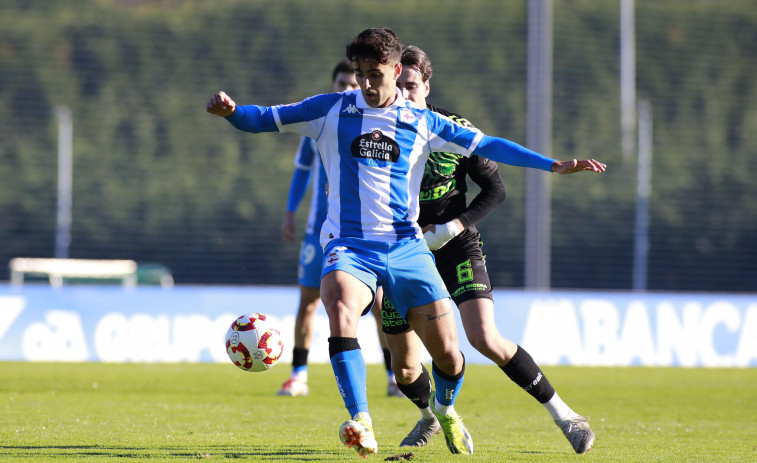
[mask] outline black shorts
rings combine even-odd
[[[493,300],[490,279],[486,268],[485,255],[482,248],[483,244],[479,233],[467,230],[441,249],[433,252],[435,259],[436,266],[455,304],[459,306],[463,302],[471,299],[484,298]]]
[[[485,256],[482,248],[483,244],[478,233],[466,230],[441,249],[433,252],[435,259],[436,266],[453,300],[458,307],[462,302],[473,299],[482,298],[493,300],[491,284],[485,263]],[[410,329],[409,325],[399,314],[393,304],[384,297],[382,304],[382,331],[387,334],[400,334]]]
[[[391,301],[389,301],[384,295],[381,307],[382,327],[382,331],[387,334],[400,334],[406,332],[410,327],[408,323],[402,317]]]

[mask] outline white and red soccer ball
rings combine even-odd
[[[265,314],[250,313],[238,317],[231,325],[226,334],[226,349],[231,361],[242,370],[256,372],[268,370],[277,363],[281,356],[284,348],[279,330],[270,326]]]

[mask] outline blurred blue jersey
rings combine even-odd
[[[312,186],[312,194],[310,210],[306,227],[306,234],[320,233],[321,227],[327,215],[328,203],[326,194],[327,176],[321,160],[317,145],[313,139],[302,136],[294,161],[296,171],[293,177],[289,195],[287,210],[295,212],[309,181]]]

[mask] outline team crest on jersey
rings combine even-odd
[[[414,113],[410,110],[406,108],[402,108],[401,110],[400,108],[400,119],[401,121],[406,123],[411,124],[417,121],[417,119]]]
[[[386,136],[379,130],[374,130],[370,133],[363,134],[355,139],[354,139],[351,145],[351,152],[354,157],[390,162],[395,162],[399,159],[400,149],[396,141]]]

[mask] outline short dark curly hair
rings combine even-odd
[[[422,82],[427,82],[432,77],[433,71],[430,59],[424,51],[416,46],[409,45],[404,47],[401,58],[401,62],[403,68],[408,67],[417,71],[422,78]]]
[[[358,34],[346,48],[346,57],[352,62],[364,59],[368,59],[375,60],[381,64],[396,63],[400,61],[402,50],[402,44],[398,36],[390,29],[381,27],[367,29]]]

